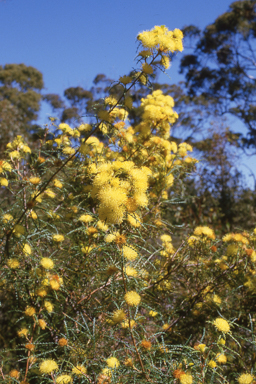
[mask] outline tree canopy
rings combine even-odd
[[[181,61],[181,73],[185,73],[187,90],[189,96],[193,97],[201,95],[212,105],[219,115],[230,114],[239,118],[248,129],[248,133],[244,140],[245,145],[256,147],[256,78],[255,74],[256,68],[255,43],[256,33],[256,0],[245,0],[243,1],[236,1],[231,4],[228,11],[217,18],[214,23],[209,25],[201,32],[195,27],[191,26],[184,28],[184,32],[187,37],[196,36],[197,41],[196,46],[193,52],[184,56]]]

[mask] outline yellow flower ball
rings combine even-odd
[[[181,384],[191,384],[193,383],[193,379],[192,375],[184,373],[184,374],[181,375],[179,379]]]
[[[227,358],[226,355],[222,354],[218,354],[216,357],[217,362],[221,364],[225,364],[227,362]]]
[[[45,301],[44,304],[44,306],[48,313],[54,312],[53,311],[54,307],[52,303],[48,301]]]
[[[217,365],[215,361],[214,360],[210,360],[208,363],[208,366],[211,368],[215,368]]]
[[[54,235],[52,237],[53,241],[57,242],[61,242],[64,241],[64,236],[59,234]]]
[[[112,317],[112,321],[116,324],[120,323],[126,319],[126,315],[124,311],[121,309],[117,309],[119,310],[114,311]]]
[[[225,319],[221,318],[216,318],[213,324],[217,329],[219,331],[226,333],[230,331],[230,326],[229,324]]]
[[[141,297],[140,296],[137,292],[133,291],[130,291],[125,294],[124,298],[126,302],[129,306],[135,306],[139,305],[140,301],[141,301]]]
[[[123,255],[126,259],[130,261],[134,261],[137,258],[138,254],[135,250],[128,246],[123,246],[122,251],[123,251]]]
[[[40,328],[44,330],[46,328],[47,324],[43,319],[39,319],[38,321]]]
[[[109,357],[111,358],[106,359],[107,366],[111,368],[118,368],[120,364],[119,360],[118,359],[114,357]]]
[[[83,365],[79,365],[75,367],[73,367],[72,372],[73,373],[79,376],[79,375],[86,374],[87,372],[87,371],[86,367],[82,366]]]
[[[53,269],[54,267],[54,262],[49,258],[45,257],[41,259],[40,264],[41,264],[43,268],[48,269]]]
[[[7,266],[8,264],[9,268],[14,269],[18,268],[20,265],[19,261],[17,259],[13,258],[12,258],[8,260],[7,261]]]
[[[29,306],[27,307],[26,307],[25,311],[25,315],[29,316],[33,316],[36,312],[35,308],[30,306]]]
[[[50,359],[46,359],[48,360],[44,360],[39,366],[39,369],[42,374],[49,374],[54,371],[58,370],[58,366],[55,360]]]
[[[253,376],[250,374],[242,374],[238,379],[239,384],[251,384],[253,380]]]
[[[59,376],[55,379],[56,383],[57,384],[66,384],[72,382],[72,377],[70,375],[66,375],[64,374]]]

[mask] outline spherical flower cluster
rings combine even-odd
[[[22,252],[27,256],[29,256],[32,252],[31,248],[29,244],[24,244],[22,248]]]
[[[137,292],[133,291],[130,291],[125,294],[124,298],[126,302],[129,306],[135,306],[139,305],[140,301],[141,301],[141,297],[140,296]]]
[[[42,180],[38,177],[32,177],[28,180],[34,185],[36,185],[40,183],[41,181]]]
[[[221,364],[225,364],[227,362],[227,358],[226,355],[222,354],[218,354],[216,357],[217,362]]]
[[[45,257],[41,259],[40,264],[41,264],[43,268],[48,269],[53,269],[54,267],[54,262],[49,258]]]
[[[253,376],[250,374],[247,373],[245,374],[240,375],[240,377],[238,379],[239,384],[251,384],[253,381]]]
[[[4,214],[2,220],[4,224],[5,222],[5,224],[12,220],[13,220],[13,216],[10,214]]]
[[[135,327],[136,327],[137,323],[136,324],[135,320],[131,319],[130,320],[128,319],[124,321],[123,321],[121,325],[122,327],[122,328],[126,329],[127,328],[131,328],[131,329]]]
[[[46,328],[47,324],[45,321],[46,320],[40,319],[38,321],[40,328],[44,330]]]
[[[48,313],[54,312],[53,311],[54,307],[52,303],[48,301],[45,301],[44,304],[44,306]]]
[[[15,258],[10,258],[12,259],[7,260],[7,265],[10,267],[8,268],[14,269],[18,268],[20,266],[20,262]]]
[[[221,318],[216,318],[213,324],[217,329],[219,331],[226,333],[230,331],[230,326],[229,324],[225,319]]]
[[[248,244],[248,239],[244,236],[242,234],[236,233],[230,233],[225,235],[224,235],[222,239],[224,243],[225,242],[229,242],[232,241],[237,242],[241,242],[243,244]]]
[[[112,321],[116,324],[120,323],[126,319],[126,315],[124,311],[121,309],[117,309],[119,310],[114,311],[112,315]]]
[[[44,360],[39,366],[39,369],[42,374],[49,374],[54,371],[58,370],[58,365],[55,360],[50,359],[46,359],[48,360]]]
[[[85,223],[89,223],[95,219],[90,215],[88,214],[86,215],[84,214],[80,216],[78,220]]]
[[[58,342],[58,345],[62,347],[69,345],[68,344],[68,340],[64,338],[60,338]]]
[[[101,221],[111,224],[121,224],[125,217],[126,212],[130,210],[132,200],[134,207],[131,212],[133,212],[138,208],[147,206],[148,202],[146,193],[148,186],[148,178],[151,171],[146,167],[137,168],[132,161],[121,161],[117,160],[111,163],[102,163],[94,171],[94,178],[91,193],[92,198],[96,198],[99,202],[98,213]]]
[[[183,33],[178,28],[173,31],[169,31],[167,27],[163,26],[155,26],[152,30],[143,32],[138,35],[137,38],[141,43],[143,47],[150,49],[158,49],[163,52],[167,52],[182,51],[183,49],[182,43]]]
[[[17,379],[19,378],[20,372],[18,370],[14,369],[10,371],[9,374],[10,377]]]
[[[111,368],[118,368],[120,364],[119,360],[118,359],[114,357],[109,357],[111,358],[106,359],[107,366]]]
[[[29,306],[27,307],[26,307],[25,311],[25,315],[30,316],[32,317],[36,312],[35,308],[30,306]]]
[[[138,273],[136,269],[127,265],[125,268],[125,272],[127,276],[133,277],[137,277]]]
[[[24,328],[23,328],[19,331],[18,332],[18,336],[21,337],[26,337],[28,335],[29,331],[28,329]]]
[[[134,261],[138,256],[138,254],[135,250],[128,246],[123,246],[122,250],[124,258],[125,258],[130,261]]]
[[[73,367],[72,372],[73,373],[76,375],[82,375],[87,373],[87,371],[86,367],[85,367],[82,365],[78,365],[75,367]]]
[[[146,123],[148,126],[148,132],[144,132],[150,134],[152,125],[166,140],[170,135],[170,124],[172,124],[176,121],[178,117],[177,113],[173,111],[174,101],[172,97],[168,95],[164,95],[161,90],[157,90],[152,93],[152,95],[148,95],[145,99],[143,97],[141,100],[141,106],[143,109],[142,119],[144,124],[140,126],[144,129]]]
[[[53,241],[57,242],[61,242],[64,241],[64,236],[59,234],[56,234],[52,236]]]
[[[208,363],[208,366],[213,369],[214,368],[217,366],[216,362],[214,360],[210,360]]]
[[[142,340],[140,344],[142,348],[144,348],[146,350],[150,350],[152,346],[152,343],[148,340]]]
[[[213,230],[210,228],[206,226],[198,226],[200,227],[196,227],[194,231],[194,235],[198,236],[203,235],[211,239],[215,239],[215,235]]]
[[[180,375],[179,379],[181,384],[191,384],[193,383],[193,379],[192,375],[184,373]]]
[[[55,379],[56,383],[57,384],[67,384],[72,382],[72,377],[70,375],[66,375],[64,374],[59,376]]]

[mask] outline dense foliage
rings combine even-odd
[[[159,89],[140,99],[141,120],[130,126],[129,115],[133,110],[133,102],[126,93],[139,82],[146,84],[156,66],[168,67],[171,54],[182,50],[182,31],[158,27],[137,35],[140,46],[137,73],[119,78],[118,86],[124,90],[117,100],[110,92],[96,111],[94,124],[82,124],[73,129],[66,122],[55,126],[55,120],[45,129],[36,146],[31,149],[21,134],[8,143],[5,155],[0,162],[1,203],[0,210],[1,283],[0,290],[1,358],[0,383],[131,383],[230,383],[249,384],[253,382],[256,362],[254,326],[256,319],[255,305],[256,231],[253,226],[249,232],[229,233],[218,239],[210,226],[197,226],[188,237],[184,232],[178,245],[172,241],[178,230],[164,219],[167,207],[175,217],[183,192],[183,180],[198,161],[189,155],[192,150],[191,144],[183,143],[178,144],[170,138],[170,126],[179,118],[174,109],[174,100]],[[102,136],[102,141],[96,136],[99,131]]]

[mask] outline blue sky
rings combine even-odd
[[[121,0],[4,0],[0,2],[1,64],[14,63],[22,63],[33,66],[43,73],[45,88],[43,93],[57,93],[62,95],[64,90],[71,86],[81,86],[88,89],[97,74],[102,73],[113,79],[117,79],[122,75],[127,74],[135,64],[134,59],[136,55],[136,37],[139,32],[150,29],[156,25],[166,25],[169,29],[180,28],[186,25],[193,24],[202,28],[213,21],[221,14],[227,10],[232,0],[131,0],[127,1]],[[178,59],[168,72],[170,78],[161,76],[160,81],[174,83],[181,79],[178,73]],[[46,123],[49,110],[43,108],[40,115],[41,124]],[[253,167],[252,160],[245,162]]]

